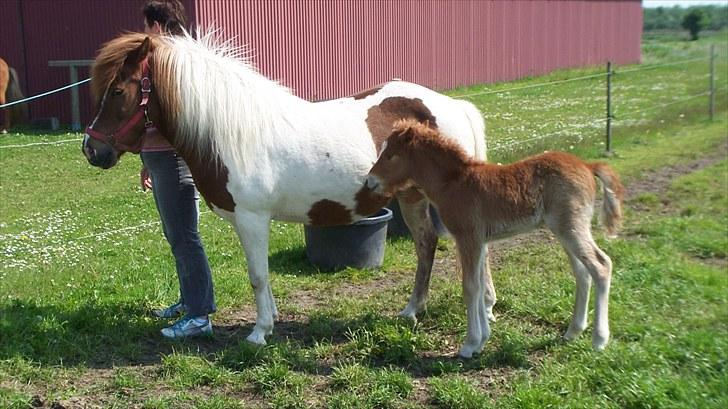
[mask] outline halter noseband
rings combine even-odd
[[[145,128],[151,128],[153,123],[148,116],[147,106],[151,92],[152,85],[149,73],[149,65],[147,59],[142,61],[142,76],[140,80],[141,93],[142,97],[137,110],[131,118],[122,125],[115,131],[109,134],[105,134],[92,129],[96,121],[88,126],[84,132],[92,138],[109,144],[117,150],[128,152],[137,153],[141,152],[142,137],[135,141],[129,141],[125,140],[129,132],[133,128],[143,119]]]

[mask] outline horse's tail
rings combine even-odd
[[[6,94],[8,101],[14,101],[19,100],[24,98],[23,94],[20,87],[19,77],[15,69],[9,66],[9,80],[7,89]]]
[[[459,101],[470,124],[474,140],[474,144],[475,148],[474,157],[479,160],[486,160],[487,157],[486,132],[484,120],[480,111],[469,101]]]
[[[607,231],[607,237],[611,238],[615,238],[622,222],[622,213],[621,206],[624,195],[624,188],[618,176],[610,166],[600,161],[595,163],[590,163],[589,166],[594,175],[599,178],[602,183],[604,191],[604,196],[602,212],[603,214],[602,221]]]
[[[16,71],[13,67],[9,67],[9,79],[6,94],[6,101],[9,102],[17,101],[25,98],[25,97],[21,89],[19,78]],[[23,103],[24,104],[19,104],[12,107],[14,120],[16,122],[20,122],[26,118],[28,109],[27,104]]]

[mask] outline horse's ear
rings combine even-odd
[[[140,45],[139,47],[132,51],[128,54],[124,63],[124,69],[131,69],[135,70],[144,59],[146,59],[150,51],[151,45],[151,41],[149,37],[146,37]]]

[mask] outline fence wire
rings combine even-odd
[[[488,152],[502,152],[515,147],[551,138],[598,124],[606,122],[607,117],[596,119],[575,125],[562,128],[547,134],[520,140],[490,148]],[[571,82],[604,77],[608,76],[607,72],[597,74],[522,86],[451,96],[455,98],[468,98],[476,96],[490,95],[537,88],[553,86]],[[654,111],[709,95],[710,91],[692,95],[666,103],[652,106],[648,108],[633,110],[612,119],[616,121],[622,121],[640,119],[631,115]],[[74,241],[83,241],[91,239],[101,239],[126,232],[139,230],[146,227],[158,225],[160,221],[151,221],[132,226],[124,227],[79,237]],[[613,74],[624,74],[686,64],[698,61],[705,61],[709,58],[695,58],[691,59],[622,70],[613,70]],[[64,140],[0,146],[0,149],[14,149],[48,145],[52,146],[73,142],[78,142],[82,138]],[[25,102],[58,92],[89,81],[91,78],[23,100],[0,106],[2,108],[19,103]],[[49,250],[55,248],[52,246],[45,246],[40,249]],[[211,213],[211,210],[200,212],[200,216]],[[716,92],[728,92],[728,88],[716,90]]]

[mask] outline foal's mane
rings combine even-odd
[[[394,126],[390,142],[402,144],[406,150],[414,152],[421,152],[429,155],[433,154],[437,155],[437,162],[442,165],[444,160],[453,163],[460,163],[469,164],[475,162],[456,141],[443,135],[440,131],[432,127],[427,123],[423,123],[413,119],[403,119],[396,122]]]

